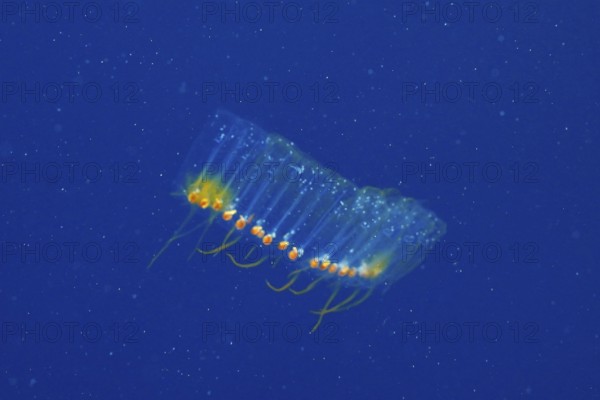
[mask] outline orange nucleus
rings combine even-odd
[[[198,196],[196,192],[192,192],[188,194],[188,201],[193,204],[197,202],[198,200]]]
[[[297,260],[298,256],[298,251],[296,247],[291,247],[293,248],[289,251],[288,256],[291,261],[293,261]]]
[[[206,209],[209,205],[209,199],[205,198],[202,198],[199,203],[199,206],[204,209]]]
[[[217,211],[221,210],[223,206],[223,202],[222,199],[216,199],[212,206],[212,208],[216,211]]]
[[[236,210],[229,210],[224,212],[222,218],[226,221],[230,221],[235,213],[236,213]]]
[[[235,226],[237,230],[241,230],[245,228],[246,224],[246,221],[243,216],[242,218],[240,215],[240,218],[236,221]]]

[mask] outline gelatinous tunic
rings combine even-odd
[[[369,187],[360,188],[335,172],[322,166],[286,139],[276,134],[268,134],[261,128],[228,112],[220,111],[211,117],[187,157],[182,169],[184,190],[189,202],[216,217],[229,229],[240,232],[265,247],[274,247],[288,262],[288,268],[309,268],[316,277],[339,280],[344,286],[363,286],[371,288],[381,283],[395,281],[420,264],[425,253],[445,231],[445,224],[432,212],[422,207],[416,200],[401,196],[398,191],[391,189],[385,190]]]

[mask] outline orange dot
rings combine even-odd
[[[278,249],[282,251],[287,249],[289,242],[285,241],[280,241],[278,245]]]
[[[355,268],[351,268],[348,273],[348,277],[352,278],[356,276],[357,274],[357,269]]]
[[[325,260],[321,263],[320,268],[322,270],[326,270],[329,266],[332,263],[328,260]]]
[[[259,225],[256,225],[252,227],[250,233],[253,235],[257,236],[260,232],[262,229],[263,228]]]
[[[244,217],[241,217],[236,221],[235,226],[237,230],[241,230],[245,228],[246,224],[246,219],[245,221]]]
[[[222,199],[216,199],[212,206],[212,208],[216,211],[217,211],[221,210],[223,206],[223,202]]]
[[[206,209],[209,205],[209,199],[205,198],[202,198],[199,203],[199,206],[204,209]]]
[[[264,245],[268,245],[272,244],[273,240],[272,236],[271,235],[267,235],[265,236],[264,236],[262,241]]]
[[[188,195],[188,201],[193,204],[197,202],[198,200],[198,198],[197,193],[193,192]]]
[[[319,263],[318,259],[314,258],[310,260],[310,267],[312,268],[316,268],[319,264]]]
[[[236,210],[231,210],[224,212],[222,218],[226,221],[230,221],[235,213],[236,213]]]
[[[329,266],[328,272],[333,274],[334,273],[336,272],[338,268],[337,264],[334,263]]]
[[[296,247],[292,247],[292,250],[289,251],[288,256],[291,261],[293,261],[297,260],[298,256],[298,251]]]
[[[339,276],[346,276],[348,273],[350,269],[348,266],[342,266],[342,267],[339,272]]]

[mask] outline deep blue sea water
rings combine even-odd
[[[0,2],[0,399],[576,399],[600,399],[598,270],[594,255],[598,236],[598,136],[600,127],[598,22],[600,7],[596,2],[483,2],[355,1],[347,2],[145,2]],[[294,141],[305,153],[361,186],[390,187],[418,200],[447,223],[447,233],[419,268],[389,287],[378,287],[372,297],[352,310],[329,315],[316,335],[308,333],[316,320],[309,310],[320,307],[333,290],[325,285],[302,297],[268,290],[265,278],[282,285],[286,273],[266,266],[240,270],[224,257],[188,257],[197,244],[197,231],[174,241],[149,270],[146,266],[187,216],[190,207],[180,195],[181,165],[205,123],[220,108]],[[220,241],[227,231],[215,231],[210,240]]]

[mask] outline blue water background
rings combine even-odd
[[[504,13],[498,22],[482,16],[479,6],[472,21],[464,13],[457,21],[422,13],[425,2],[365,1],[306,3],[299,23],[283,17],[280,11],[255,23],[246,15],[220,17],[206,13],[208,7],[224,7],[221,2],[145,2],[127,3],[114,4],[97,2],[103,14],[97,23],[77,15],[54,23],[4,12],[0,24],[0,155],[3,165],[0,201],[2,256],[0,263],[0,399],[23,399],[284,398],[375,399],[599,399],[599,340],[597,248],[598,218],[599,49],[598,4],[594,2],[495,3]],[[360,186],[394,187],[435,211],[448,225],[442,246],[418,269],[352,311],[329,316],[330,329],[318,336],[307,333],[315,319],[307,312],[326,300],[329,288],[316,289],[310,299],[271,292],[264,281],[285,282],[285,274],[267,267],[244,271],[217,260],[186,259],[197,239],[192,236],[176,241],[149,271],[145,266],[187,215],[186,202],[173,194],[181,164],[210,114],[222,107],[290,139],[317,160],[330,165]],[[103,89],[96,102],[76,90],[75,98],[11,94],[12,86],[37,84],[50,87],[71,82]],[[228,95],[212,88],[237,86],[263,89],[261,96]],[[409,89],[424,84],[448,88],[440,97]],[[484,84],[502,88],[501,96],[492,102],[479,91]],[[451,89],[477,84],[473,99],[464,91],[455,102]],[[98,261],[80,254],[84,245],[102,251]],[[303,91],[296,101],[279,89],[290,85]],[[301,329],[298,341],[281,330],[290,324]],[[263,328],[256,341],[244,329]],[[273,338],[266,333],[269,323],[276,324]],[[71,258],[64,251],[72,245],[78,249]],[[277,87],[270,99],[266,82]],[[54,244],[63,252],[53,259]],[[57,164],[60,178],[51,179]]]

